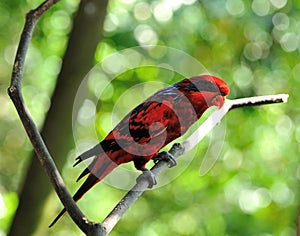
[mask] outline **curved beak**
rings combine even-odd
[[[221,108],[224,104],[226,98],[225,97],[221,95],[218,95],[214,97],[212,101],[212,105],[214,105],[218,107],[220,110]]]

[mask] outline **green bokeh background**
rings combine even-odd
[[[171,183],[153,191],[148,191],[128,210],[111,235],[275,235],[285,236],[295,235],[299,205],[299,183],[300,177],[299,154],[300,130],[299,122],[300,48],[300,2],[296,0],[228,0],[200,1],[190,0],[162,1],[110,0],[103,31],[104,36],[95,53],[95,65],[113,53],[133,46],[159,45],[175,48],[185,52],[200,61],[209,72],[225,80],[231,88],[230,99],[249,96],[282,93],[288,93],[290,97],[288,103],[249,108],[238,109],[229,113],[223,123],[227,133],[220,154],[213,153],[213,148],[206,154],[207,147],[215,145],[208,137],[201,142],[190,165]],[[0,4],[0,141],[0,235],[6,235],[18,203],[18,193],[26,172],[32,148],[11,102],[6,94],[16,49],[26,12],[40,4],[37,0],[18,1],[14,0],[4,0]],[[43,17],[36,28],[25,65],[23,94],[34,119],[41,128],[51,102],[51,98],[72,24],[73,15],[79,4],[79,0],[64,0],[59,3]],[[142,83],[143,96],[151,95],[159,86],[147,87],[147,82],[154,81],[171,84],[179,80],[180,76],[167,70],[154,68],[141,68],[122,74],[109,85],[98,104],[85,103],[87,111],[94,105],[97,109],[96,129],[101,140],[112,126],[111,118],[120,119],[113,111],[119,97],[135,85]],[[102,220],[126,192],[101,182],[78,203],[83,211],[93,220]],[[83,235],[69,218],[65,217],[52,230],[46,228],[61,206],[53,192],[45,204],[44,216],[41,220],[36,235]],[[69,155],[62,175],[72,193],[79,187],[74,181],[81,172],[81,168],[71,168],[78,151],[75,146]],[[126,96],[126,102],[120,104],[120,115],[127,112],[143,98],[136,89],[134,96]],[[207,156],[217,156],[218,160],[206,175],[200,177],[199,172],[202,159]],[[78,118],[78,136],[87,138],[89,133],[85,131],[88,115]],[[92,94],[102,78],[91,80],[90,88]]]

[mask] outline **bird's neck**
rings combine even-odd
[[[198,96],[193,96],[188,94],[187,97],[194,109],[197,116],[197,118],[198,120],[201,116],[209,107],[207,100],[200,94],[196,95]]]

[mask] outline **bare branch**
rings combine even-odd
[[[61,176],[58,171],[54,162],[27,108],[22,95],[22,77],[25,59],[35,26],[39,18],[59,0],[47,0],[35,9],[30,11],[26,16],[26,21],[21,36],[17,51],[13,68],[10,87],[8,89],[8,93],[14,104],[25,129],[42,166],[42,167],[49,177],[54,188],[61,201],[74,221],[82,231],[89,235],[105,235],[100,224],[94,224],[88,221],[77,206],[67,189]]]
[[[288,96],[287,94],[281,94],[277,95],[263,96],[245,98],[232,100],[227,99],[227,100],[223,107],[219,110],[214,111],[210,117],[186,140],[181,144],[174,144],[169,152],[176,158],[182,155],[187,151],[191,149],[202,140],[202,138],[206,136],[208,132],[212,130],[230,110],[241,107],[262,105],[267,104],[287,102]],[[108,233],[111,231],[121,218],[122,216],[129,208],[142,194],[148,187],[149,184],[146,179],[142,178],[137,178],[137,182],[134,186],[120,201],[104,220],[102,223],[104,230]],[[168,167],[168,163],[165,161],[159,161],[151,170],[154,175],[157,176],[165,169]]]
[[[231,110],[237,108],[248,106],[255,106],[276,103],[283,103],[287,102],[288,98],[288,94],[280,94],[276,95],[271,95],[242,98],[233,100],[227,99],[225,103],[221,109],[214,111],[208,119],[188,138],[184,141],[182,145],[183,145],[186,151],[190,150],[198,144],[216,125],[220,123],[222,118]]]
[[[227,99],[227,100],[226,104],[231,107],[228,109],[231,110],[239,107],[250,106],[254,106],[267,104],[280,103],[286,103],[288,100],[289,95],[287,94],[279,94],[275,95],[270,95],[251,97],[247,98],[243,98],[232,100]]]

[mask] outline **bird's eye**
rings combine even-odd
[[[222,97],[223,96],[226,96],[226,93],[225,92],[221,92]]]

